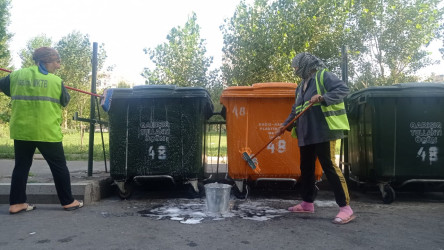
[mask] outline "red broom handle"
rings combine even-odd
[[[97,94],[85,91],[71,87],[65,85],[66,88],[72,90],[86,94],[93,96],[99,97],[103,97],[102,96]]]
[[[94,93],[93,93],[85,91],[71,87],[67,86],[64,86],[68,89],[72,90],[86,94],[88,94],[92,96],[100,97],[102,96]],[[12,71],[6,69],[0,68],[1,71],[3,71],[11,73]]]

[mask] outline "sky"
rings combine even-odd
[[[206,39],[207,56],[213,56],[213,68],[221,65],[223,38],[219,27],[224,23],[224,19],[232,17],[240,0],[128,0],[124,1],[112,0],[40,0],[36,1],[24,0],[11,0],[10,23],[7,30],[14,34],[10,47],[13,58],[13,64],[16,68],[20,68],[21,64],[18,54],[20,50],[26,47],[26,43],[31,39],[39,35],[44,34],[56,42],[73,31],[78,31],[84,34],[89,34],[91,42],[104,43],[108,57],[105,65],[115,65],[114,72],[117,78],[139,85],[144,84],[144,80],[140,75],[145,67],[152,67],[149,57],[143,52],[143,48],[153,48],[167,41],[166,37],[172,28],[179,26],[183,27],[193,11],[197,16],[197,22],[201,29],[200,34],[202,39]],[[254,2],[247,0],[247,3]]]
[[[213,68],[218,68],[221,64],[223,37],[219,27],[223,24],[225,19],[232,17],[240,0],[128,0],[124,1],[112,0],[40,0],[36,1],[24,0],[12,0],[11,3],[9,32],[14,34],[13,38],[9,45],[12,53],[14,66],[19,69],[21,65],[18,54],[21,49],[25,48],[27,42],[36,36],[44,34],[55,42],[74,31],[90,35],[90,42],[104,43],[108,56],[105,67],[115,65],[113,73],[117,81],[123,80],[136,85],[144,84],[144,79],[140,75],[144,68],[153,66],[148,56],[143,52],[143,48],[153,48],[167,41],[166,37],[172,28],[184,25],[194,11],[197,16],[197,22],[201,28],[200,34],[202,39],[206,40],[207,56],[213,56]],[[421,74],[427,75],[433,72],[437,74],[444,74],[442,61],[441,64],[435,65],[421,71]],[[432,54],[431,58],[435,60],[442,59],[438,50],[441,45],[441,42],[433,42],[429,50]],[[246,0],[248,4],[254,0]]]

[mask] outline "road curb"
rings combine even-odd
[[[74,198],[79,200],[83,200],[86,205],[99,201],[103,198],[110,196],[112,192],[112,188],[111,184],[112,182],[111,178],[104,178],[102,179],[88,180],[80,182],[72,183],[71,187]],[[54,183],[27,183],[27,202],[35,204],[60,204],[56,191]],[[9,204],[10,183],[0,183],[0,204]]]

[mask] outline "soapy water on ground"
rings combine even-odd
[[[253,201],[247,200],[243,201],[235,200],[230,200],[230,208],[228,212],[220,214],[221,213],[208,213],[206,207],[205,199],[195,199],[191,200],[187,199],[176,199],[174,200],[168,200],[163,204],[148,210],[143,210],[138,212],[141,216],[153,218],[160,220],[164,219],[168,219],[185,224],[199,224],[206,220],[223,220],[227,218],[239,217],[243,219],[258,221],[266,221],[283,215],[290,212],[286,209],[278,208],[274,208],[271,204],[284,203],[288,203],[288,206],[293,206],[301,201],[289,200],[276,200],[270,199],[259,201]],[[315,201],[315,206],[320,207],[337,207],[336,201]]]

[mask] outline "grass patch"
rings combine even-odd
[[[67,160],[88,160],[89,145],[89,133],[85,133],[84,138],[82,144],[80,133],[68,133],[64,134],[63,143],[65,154]],[[5,159],[14,159],[14,151],[13,140],[9,138],[9,134],[6,138],[2,136],[0,139],[0,158]],[[94,133],[94,138],[93,159],[98,161],[103,160],[103,152],[101,134],[99,133]],[[106,155],[107,159],[109,159],[109,133],[103,133],[104,139]],[[37,149],[35,154],[41,154]]]
[[[63,142],[65,154],[67,160],[87,160],[89,151],[89,133],[85,133],[82,144],[80,133],[76,132],[72,133],[65,133],[64,135]],[[0,139],[0,159],[14,159],[14,151],[13,140],[9,139],[9,133],[6,138],[4,135]],[[210,156],[217,156],[218,150],[219,136],[219,132],[208,132],[206,137],[207,143],[206,155]],[[94,138],[93,159],[97,161],[103,161],[103,152],[101,134],[99,133],[95,133]],[[226,135],[222,133],[220,152],[220,156],[226,156]],[[109,148],[109,133],[103,133],[105,146],[106,156],[108,160],[110,155]],[[40,153],[37,149],[36,154]]]
[[[213,131],[207,132],[206,139],[207,146],[206,155],[211,156],[216,156],[218,155],[219,137],[219,132]],[[220,149],[219,156],[223,157],[228,155],[227,154],[227,143],[226,134],[222,132],[220,139]]]
[[[85,133],[82,144],[80,133],[71,131],[68,133],[65,132],[63,142],[65,153],[67,160],[87,160],[88,158],[89,146],[88,148],[89,140],[89,133]],[[205,154],[208,156],[218,156],[219,136],[219,131],[208,131],[206,134],[206,150]],[[0,159],[13,159],[14,155],[13,140],[9,139],[9,132],[6,136],[4,131],[0,139]],[[103,161],[103,155],[101,133],[94,133],[94,140],[93,159],[97,161]],[[220,150],[219,155],[223,157],[227,156],[227,143],[226,132],[223,130],[220,140]],[[105,146],[106,157],[109,161],[110,154],[109,149],[109,133],[103,133]],[[337,140],[335,150],[337,155],[339,154],[340,148],[340,140]],[[37,149],[36,153],[40,153]]]

